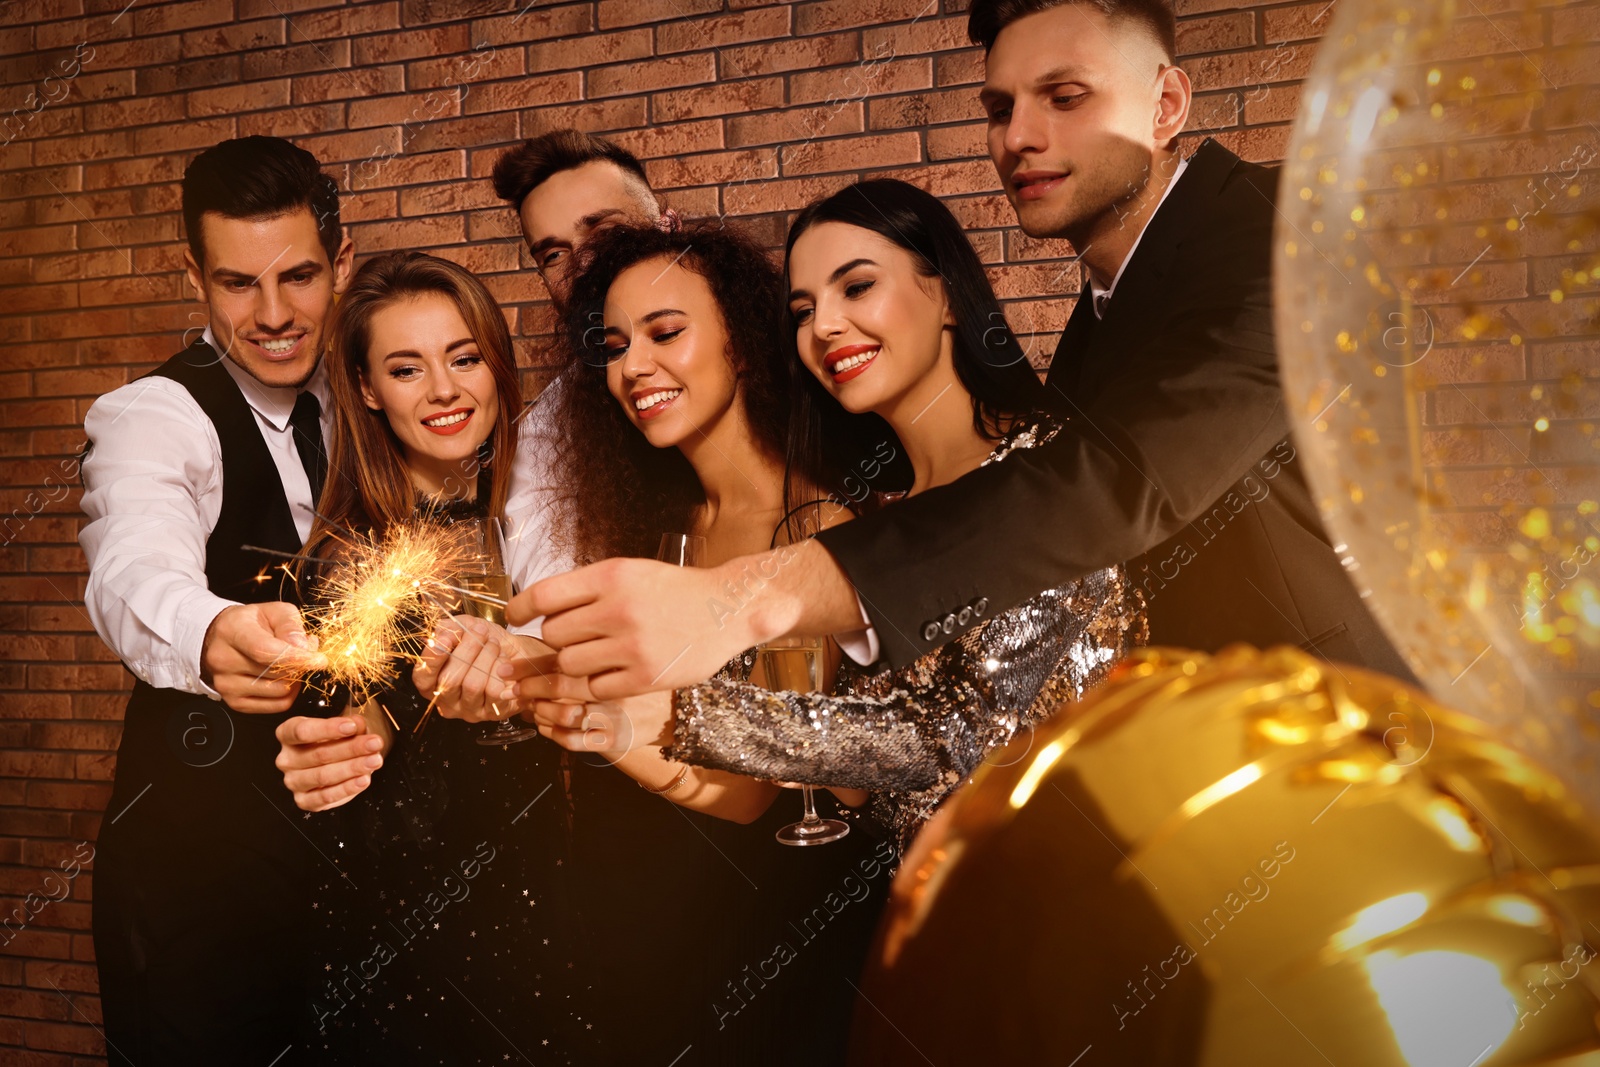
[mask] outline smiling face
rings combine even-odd
[[[875,412],[895,422],[895,417],[928,402],[954,378],[951,330],[954,321],[942,281],[919,273],[913,254],[871,230],[831,220],[808,228],[795,242],[789,257],[790,311],[797,326],[796,343],[802,362],[845,409],[853,413]]]
[[[706,279],[682,264],[663,257],[642,261],[619,274],[607,293],[604,311],[607,389],[654,448],[676,447],[711,433],[738,401],[738,379],[729,355],[729,339],[720,308]]]
[[[369,327],[369,342],[361,382],[363,397],[369,409],[383,412],[400,445],[406,463],[418,488],[428,493],[440,492],[446,485],[472,481],[461,477],[463,470],[475,461],[478,448],[492,433],[499,414],[499,399],[493,374],[455,303],[443,294],[427,293],[403,298],[374,312]]]
[[[329,264],[310,208],[303,208],[268,219],[232,219],[211,211],[201,215],[201,241],[206,262],[203,272],[186,248],[184,256],[189,279],[208,309],[209,322],[217,344],[239,366],[263,384],[278,387],[300,387],[312,376],[322,353],[325,324],[332,311],[335,293],[343,293],[350,279],[353,254],[349,237],[344,238],[334,262]]]
[[[1019,18],[1000,32],[986,60],[986,80],[979,97],[988,116],[989,152],[1024,231],[1034,237],[1067,237],[1082,253],[1099,232],[1118,223],[1120,206],[1143,190],[1151,175],[1153,155],[1181,130],[1187,112],[1188,80],[1173,66],[1154,34],[1128,19],[1110,20],[1090,4],[1068,3]],[[1173,113],[1181,94],[1181,113]]]
[[[661,215],[654,196],[644,181],[608,160],[597,160],[554,174],[531,190],[523,200],[519,213],[522,229],[535,264],[554,299],[565,300],[572,282],[569,267],[573,251],[600,229],[621,223],[637,224],[655,221]]]

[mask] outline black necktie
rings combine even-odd
[[[318,505],[327,471],[327,458],[324,450],[320,421],[320,402],[310,390],[299,393],[289,421],[296,447],[310,484],[313,508]]]

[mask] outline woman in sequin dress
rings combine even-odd
[[[569,894],[565,888],[568,840],[560,803],[542,794],[560,791],[560,752],[540,741],[495,748],[475,744],[481,727],[433,716],[414,734],[427,706],[402,659],[399,682],[364,706],[339,717],[339,700],[307,698],[304,715],[282,724],[280,766],[306,817],[301,827],[327,861],[315,899],[315,972],[308,977],[306,1030],[313,1061],[334,1064],[497,1064],[534,1057],[541,1063],[600,1063]],[[518,386],[511,344],[502,314],[480,281],[454,263],[417,253],[394,253],[368,261],[356,275],[337,310],[326,365],[334,405],[329,473],[306,554],[335,557],[348,531],[381,533],[421,513],[447,523],[503,514],[510,468],[494,458],[514,455]],[[315,596],[315,574],[306,574],[302,584]]]
[[[1042,387],[1001,313],[978,259],[953,216],[936,198],[901,181],[875,180],[855,184],[801,212],[787,238],[787,272],[795,410],[789,448],[790,478],[860,500],[864,477],[875,469],[859,447],[886,426],[915,471],[910,493],[922,492],[1051,439],[1060,423],[1045,413]],[[1147,636],[1141,595],[1118,566],[1042,592],[901,669],[859,669],[845,672],[836,695],[777,693],[724,677],[675,693],[670,714],[651,696],[622,703],[636,736],[669,742],[667,759],[769,779],[812,782],[869,791],[865,807],[905,849],[918,829],[989,754],[1095,684],[1114,662]],[[541,703],[536,712],[561,743],[580,749],[588,743],[571,708]],[[894,493],[871,493],[865,506],[893,506]],[[988,608],[980,595],[966,609],[980,617]]]

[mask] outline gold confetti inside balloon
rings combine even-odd
[[[1233,1067],[1493,1067],[1600,1064],[1600,839],[1562,782],[1490,736],[1482,725],[1381,674],[1327,664],[1288,647],[1263,653],[1238,645],[1213,656],[1158,649],[1136,654],[1105,687],[984,767],[923,835],[899,874],[858,1003],[853,1065],[1014,1064]]]
[[[1278,345],[1297,438],[1329,526],[1380,620],[1435,697],[1496,725],[1511,742],[1549,762],[1600,811],[1600,520],[1600,92],[1600,10],[1594,2],[1507,3],[1344,0],[1333,15],[1307,82],[1280,186],[1275,272]]]

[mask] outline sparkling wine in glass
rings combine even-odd
[[[762,668],[765,686],[774,691],[819,692],[822,686],[824,639],[812,637],[786,637],[757,646],[758,660]],[[849,825],[841,820],[819,818],[815,807],[813,786],[805,785],[802,789],[804,805],[803,819],[782,828],[774,835],[780,843],[793,846],[806,846],[828,843],[841,839],[851,831]]]
[[[503,535],[498,518],[474,519],[468,524],[469,556],[455,582],[462,590],[484,594],[487,600],[465,595],[461,597],[460,614],[484,619],[502,627],[506,627],[505,604],[512,596],[512,582],[504,567]],[[478,745],[502,746],[539,736],[538,728],[530,724],[517,724],[508,719],[501,719],[476,738]]]

